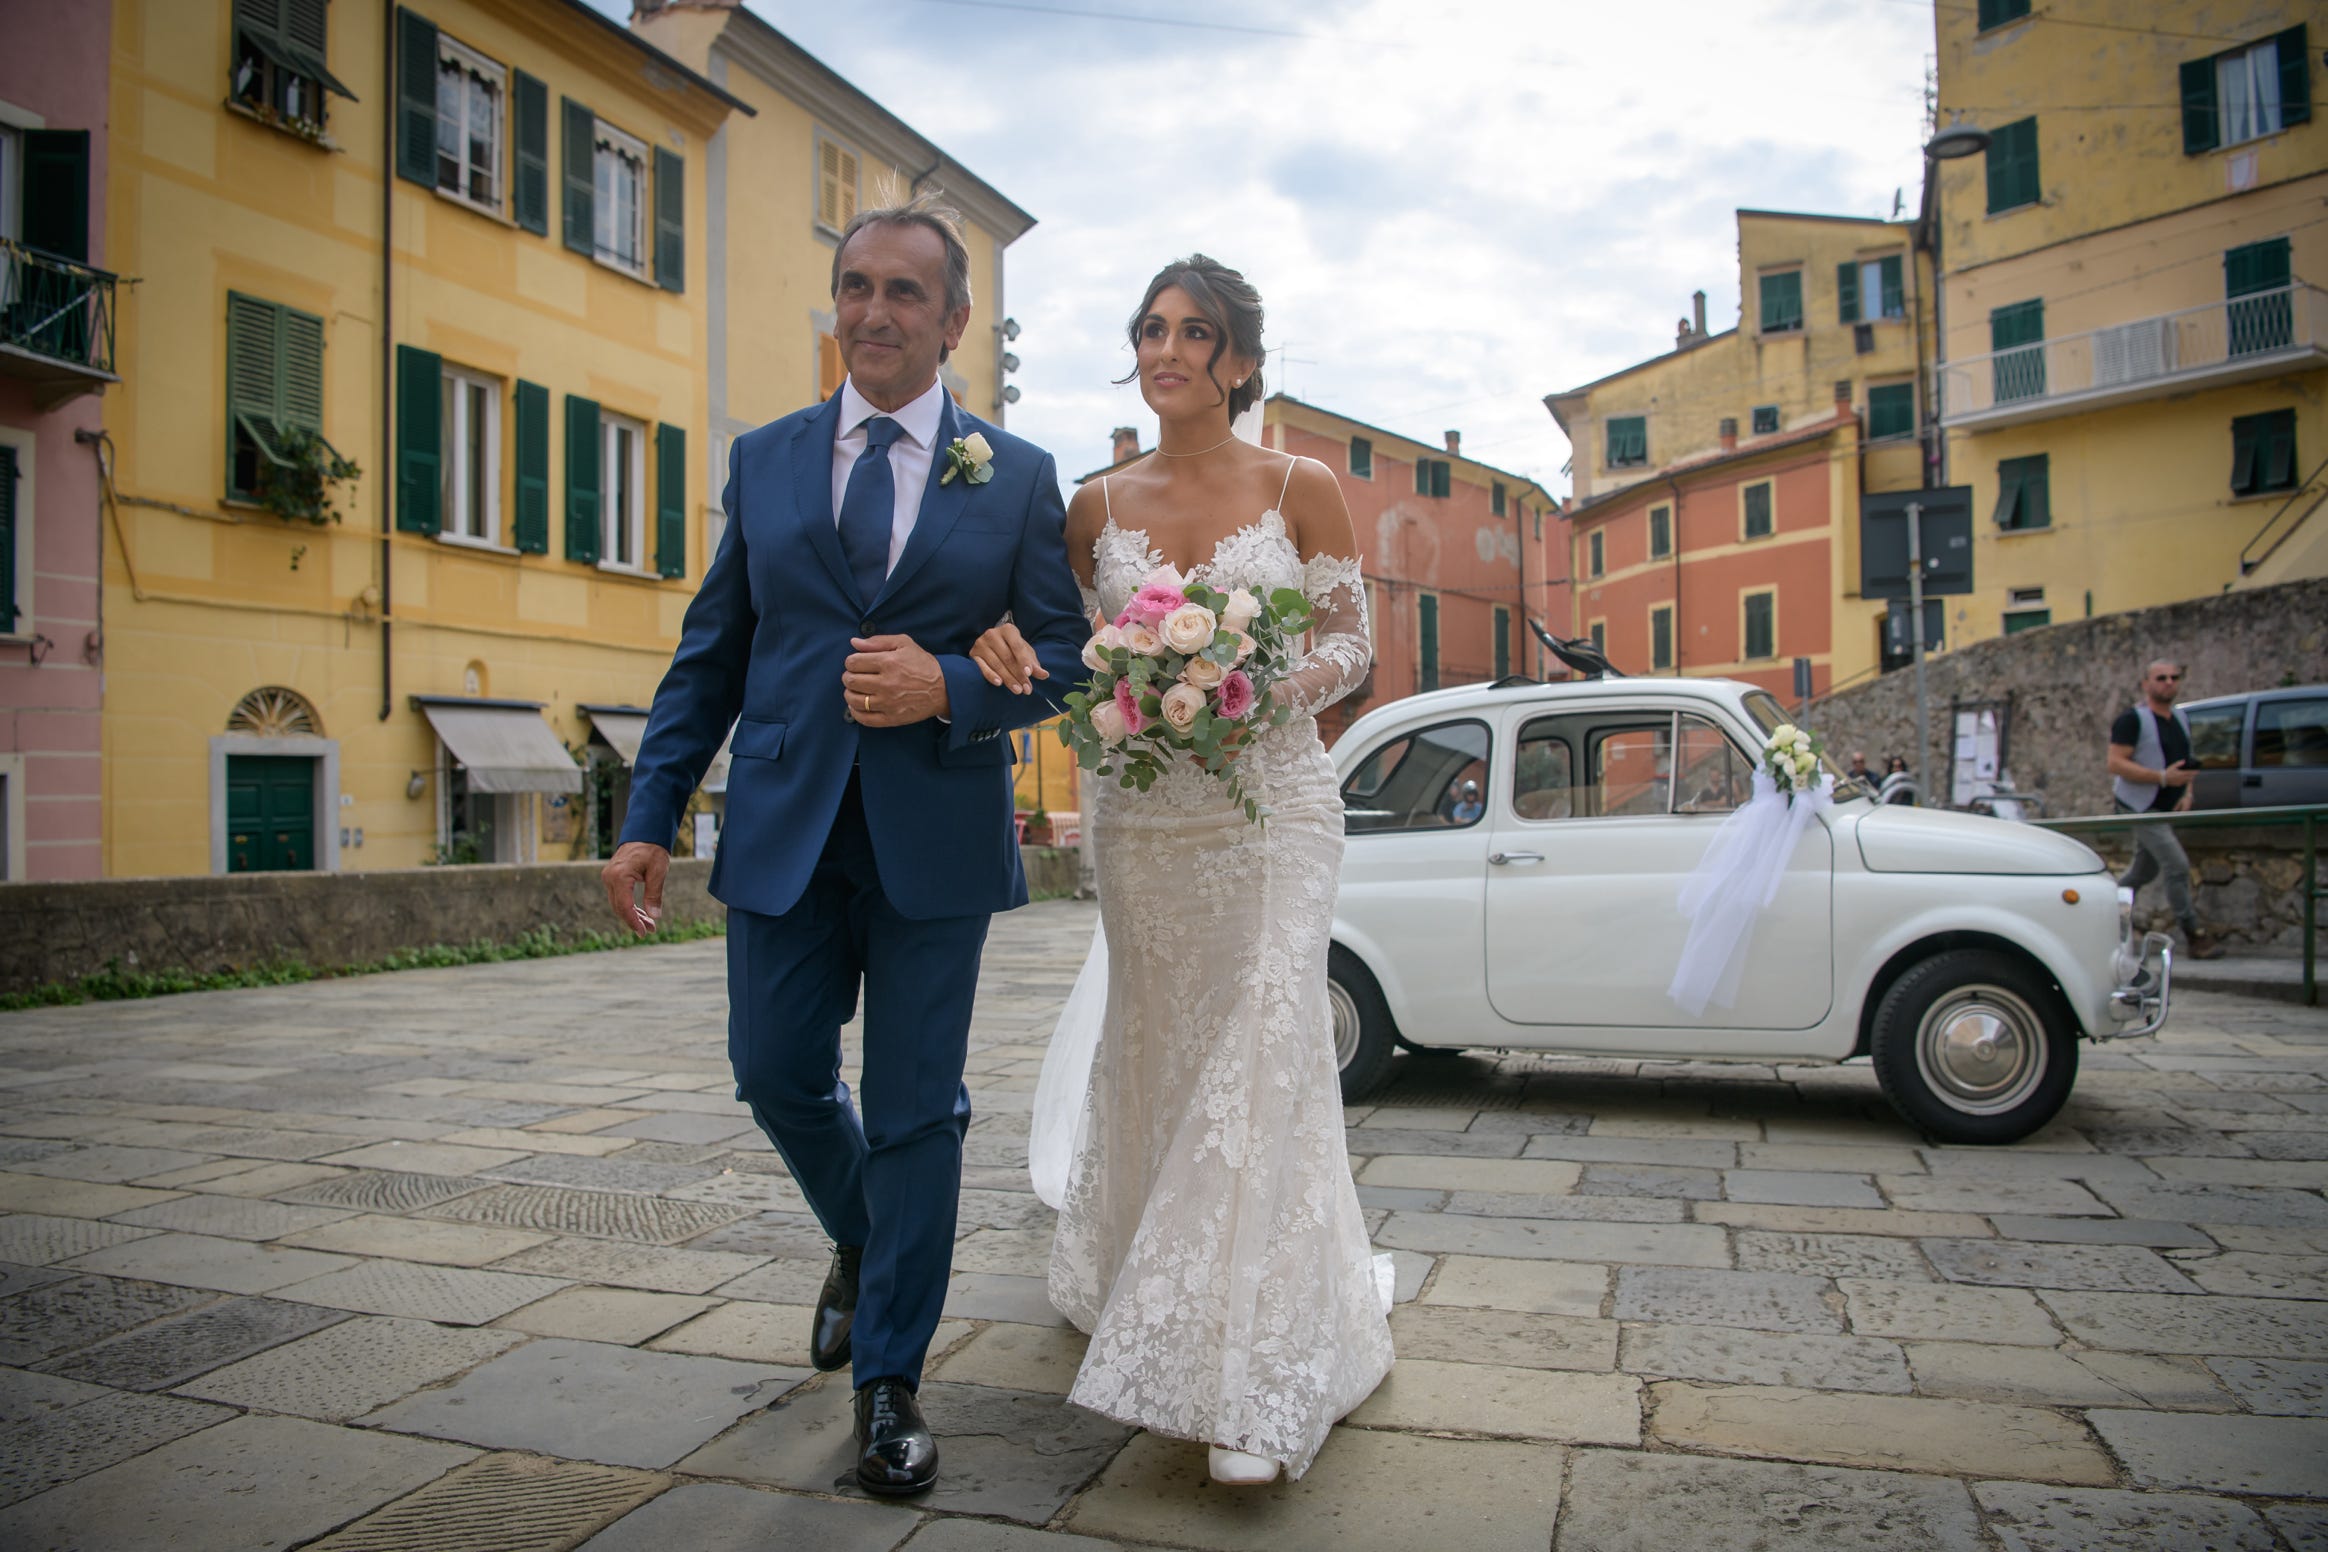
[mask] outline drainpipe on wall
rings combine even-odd
[[[387,722],[393,711],[392,656],[392,560],[393,502],[397,474],[392,438],[394,380],[392,302],[392,214],[394,193],[396,138],[397,6],[383,6],[383,123],[380,372],[380,460],[381,478],[379,562],[380,582],[380,705],[377,720]]]
[[[1672,545],[1674,573],[1673,626],[1673,671],[1676,677],[1684,676],[1684,658],[1682,620],[1682,563],[1683,547],[1681,543],[1682,509],[1682,493],[1676,477],[1670,471],[1665,477],[1673,498],[1670,539]]]

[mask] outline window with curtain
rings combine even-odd
[[[2195,155],[2267,136],[2309,121],[2311,113],[2310,55],[2307,26],[2298,25],[2267,39],[2183,63],[2179,72],[2185,154]]]
[[[1773,484],[1767,480],[1744,486],[1742,490],[1743,536],[1748,539],[1767,537],[1774,531],[1774,511]]]
[[[1641,466],[1648,462],[1646,444],[1646,420],[1644,416],[1610,417],[1606,424],[1606,467]]]
[[[603,529],[600,565],[638,570],[646,565],[646,486],[645,427],[637,422],[602,411],[600,421],[602,444],[600,492]]]
[[[643,142],[599,120],[594,131],[594,204],[596,257],[636,275],[643,275],[646,266],[647,150]]]
[[[502,66],[439,33],[436,115],[437,189],[498,215],[503,199],[502,154],[506,72]]]
[[[1759,276],[1760,328],[1763,333],[1785,332],[1802,329],[1804,320],[1802,273],[1798,269]]]
[[[492,545],[500,542],[500,386],[497,380],[448,366],[442,373],[441,416],[441,536]]]
[[[1672,552],[1671,506],[1655,506],[1649,510],[1649,552],[1652,559],[1668,558]]]
[[[2028,531],[2050,527],[2049,454],[2038,454],[2002,460],[1998,463],[1999,499],[1993,518],[2000,529],[2008,531]]]

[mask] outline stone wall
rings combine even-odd
[[[2234,952],[2297,953],[2302,944],[2302,856],[2299,829],[2289,826],[2248,829],[2236,827],[2181,831],[2179,836],[2192,863],[2194,907],[2204,929],[2222,939]],[[2141,889],[2136,900],[2138,930],[2172,932],[2176,925],[2168,911],[2163,883],[2155,881]],[[2100,852],[2114,871],[2122,871],[2131,861],[2132,845],[2124,831],[2077,836]],[[2319,946],[2328,949],[2328,922],[2320,923]]]
[[[2068,622],[1972,644],[1929,659],[1926,670],[1934,762],[1944,772],[1954,701],[2010,701],[2004,768],[2017,789],[2044,792],[2050,817],[2109,813],[2112,805],[2104,766],[2107,728],[2116,714],[2134,702],[2143,668],[2151,659],[2168,658],[2186,665],[2185,700],[2292,684],[2328,683],[2328,579],[2315,579]],[[1916,768],[1914,673],[1901,670],[1814,701],[1806,718],[1841,764],[1852,749],[1863,749],[1878,772],[1886,755],[1899,752]]]

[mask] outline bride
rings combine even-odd
[[[1371,1394],[1392,1364],[1387,1267],[1373,1258],[1349,1170],[1327,992],[1328,937],[1343,846],[1343,807],[1313,717],[1356,686],[1370,666],[1365,598],[1349,514],[1327,468],[1238,439],[1231,422],[1262,397],[1262,305],[1241,274],[1198,254],[1160,271],[1129,324],[1140,391],[1161,422],[1155,454],[1079,490],[1067,514],[1068,552],[1091,610],[1112,619],[1160,565],[1220,590],[1300,588],[1317,612],[1308,654],[1268,693],[1295,714],[1283,727],[1255,726],[1236,759],[1244,790],[1268,809],[1265,825],[1251,824],[1219,780],[1188,762],[1141,792],[1098,778],[1092,811],[1103,931],[1047,1058],[1033,1142],[1038,1189],[1061,1210],[1048,1274],[1051,1301],[1092,1339],[1069,1399],[1116,1420],[1209,1446],[1213,1478],[1246,1485],[1304,1473],[1334,1422]],[[972,652],[990,681],[1024,692],[1043,670],[1007,623],[984,635]],[[1046,1146],[1065,1160],[1064,1180],[1044,1180]]]

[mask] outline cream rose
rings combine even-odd
[[[1250,590],[1240,587],[1230,592],[1221,614],[1221,624],[1231,630],[1243,633],[1261,609],[1261,602]]]
[[[1770,741],[1775,744],[1791,742],[1797,732],[1793,724],[1782,723],[1770,734]]]
[[[1136,622],[1121,628],[1125,646],[1138,656],[1155,657],[1161,655],[1164,649],[1164,644],[1158,633],[1147,626]]]
[[[1167,563],[1157,567],[1141,580],[1140,587],[1158,587],[1184,593],[1187,584],[1186,577]]]
[[[1239,629],[1236,633],[1236,649],[1235,662],[1240,665],[1246,662],[1256,648],[1256,643],[1252,637]]]
[[[1192,728],[1199,712],[1204,709],[1206,702],[1204,691],[1190,684],[1182,683],[1170,687],[1161,698],[1160,715],[1165,722],[1177,732],[1186,733]]]
[[[1210,644],[1219,626],[1218,619],[1211,610],[1199,605],[1187,604],[1165,616],[1160,626],[1160,633],[1166,646],[1179,653],[1197,653]]]
[[[964,450],[975,460],[980,463],[990,462],[993,456],[991,447],[981,433],[973,432],[962,440]]]
[[[1221,683],[1227,671],[1222,665],[1208,658],[1198,657],[1191,659],[1184,667],[1181,677],[1183,682],[1209,692]]]
[[[1092,728],[1103,741],[1111,744],[1123,741],[1128,735],[1128,725],[1120,708],[1111,699],[1098,702],[1091,707],[1089,715]]]
[[[1085,666],[1096,672],[1106,670],[1109,666],[1107,654],[1127,647],[1125,632],[1111,623],[1101,627],[1092,637],[1083,651],[1082,660]]]

